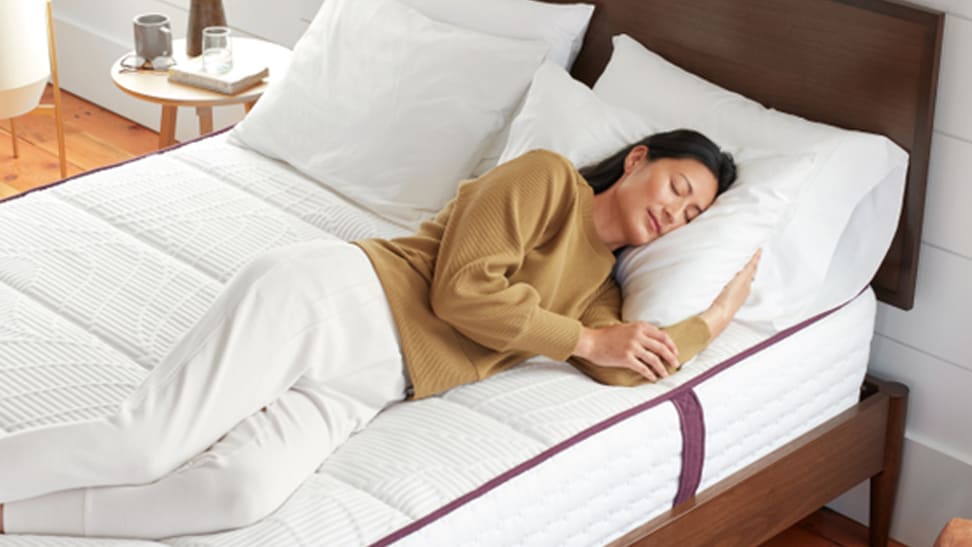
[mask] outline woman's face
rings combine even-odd
[[[684,158],[661,158],[649,162],[647,147],[640,145],[633,148],[625,159],[625,172],[616,184],[617,220],[626,245],[641,245],[654,240],[689,222],[710,206],[716,197],[718,185],[716,177],[699,160]]]

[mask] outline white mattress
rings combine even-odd
[[[225,134],[89,175],[0,205],[0,374],[0,435],[49,424],[88,419],[108,414],[195,321],[238,267],[268,248],[312,238],[394,236],[406,231],[350,204],[282,164],[229,144]],[[670,507],[680,484],[682,443],[678,414],[671,402],[662,402],[589,436],[592,426],[672,390],[772,335],[736,323],[680,373],[660,383],[634,389],[599,386],[565,364],[539,359],[483,382],[454,389],[441,396],[393,406],[331,456],[275,514],[252,526],[224,533],[162,540],[175,546],[363,545],[375,542],[415,522],[423,525],[409,534],[397,533],[401,545],[602,545]],[[869,289],[846,307],[722,371],[693,388],[705,416],[705,448],[701,490],[856,403],[866,365],[876,303]],[[0,546],[151,545],[158,542],[0,535]],[[475,490],[477,495],[463,504],[453,502]]]

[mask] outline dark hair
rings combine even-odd
[[[631,149],[639,145],[647,146],[650,161],[662,158],[687,158],[697,160],[712,172],[717,181],[717,196],[727,190],[736,179],[736,166],[731,154],[721,151],[717,145],[699,132],[687,128],[660,133],[656,133],[626,147],[597,163],[583,167],[579,171],[592,187],[595,194],[605,191],[615,183],[624,173],[624,161]]]

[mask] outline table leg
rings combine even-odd
[[[10,118],[10,128],[12,144],[13,157],[18,159],[19,155],[16,128],[14,118]]]
[[[177,113],[177,107],[173,105],[162,105],[162,112],[159,136],[159,147],[162,148],[169,146],[175,143],[175,132]]]
[[[204,135],[213,132],[213,110],[211,106],[209,107],[196,107],[196,111],[198,119],[200,135]]]

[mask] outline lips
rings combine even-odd
[[[660,234],[660,226],[657,220],[650,210],[649,209],[648,214],[649,218],[651,222],[651,226],[655,233]]]

